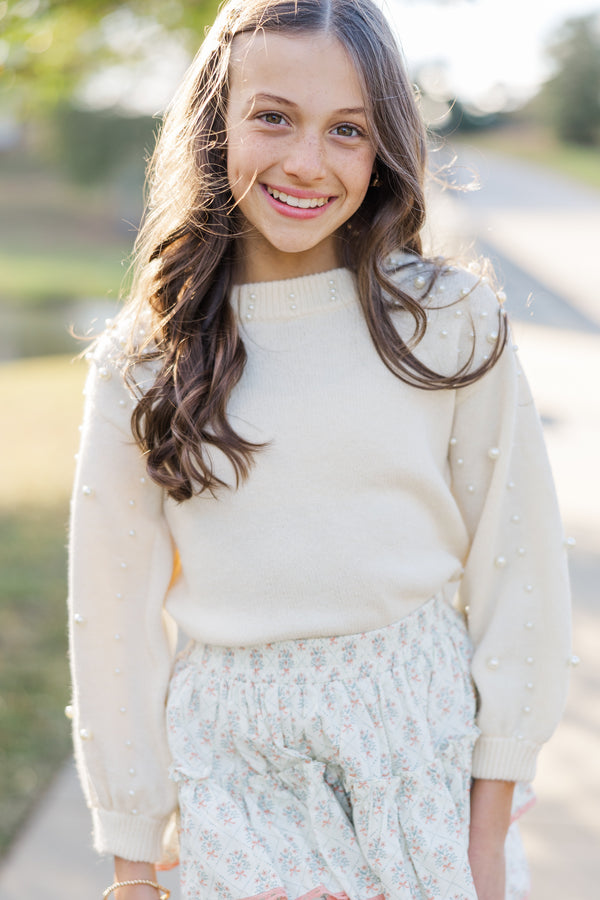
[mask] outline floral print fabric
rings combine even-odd
[[[280,642],[240,649],[192,644],[178,659],[171,685],[168,708],[169,738],[173,761],[171,774],[179,790],[182,896],[187,900],[317,900],[322,897],[347,900],[476,900],[468,859],[470,760],[478,731],[474,724],[475,698],[469,671],[471,650],[463,619],[438,596],[406,618],[385,628],[356,635]],[[528,896],[527,870],[515,823],[507,840],[507,900],[521,900]],[[528,800],[517,791],[517,806]]]

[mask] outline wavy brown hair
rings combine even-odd
[[[303,33],[325,32],[341,42],[356,66],[365,96],[369,133],[376,149],[377,184],[371,185],[360,208],[343,228],[342,263],[354,271],[360,301],[373,343],[387,368],[402,381],[426,390],[462,387],[476,380],[497,361],[507,337],[504,319],[499,317],[498,340],[485,365],[472,368],[473,354],[455,375],[445,376],[430,369],[411,352],[425,334],[427,319],[423,304],[399,288],[393,276],[401,266],[390,268],[389,257],[401,249],[422,258],[421,232],[425,217],[424,186],[426,163],[426,133],[397,43],[386,20],[372,0],[230,0],[223,7],[166,114],[149,168],[146,211],[136,243],[132,292],[125,311],[151,312],[152,327],[141,346],[134,327],[128,354],[127,379],[135,385],[135,365],[152,357],[159,361],[159,371],[151,388],[141,395],[132,416],[132,433],[146,455],[148,472],[174,499],[181,501],[205,490],[213,492],[226,485],[214,474],[207,451],[210,446],[225,453],[233,466],[237,484],[248,475],[254,453],[263,446],[249,442],[235,432],[227,417],[227,399],[244,371],[246,353],[229,299],[234,267],[236,237],[243,226],[227,182],[225,129],[231,44],[236,35],[260,30]],[[399,334],[391,315],[402,308],[414,318],[414,333],[408,343]],[[430,265],[423,297],[439,275],[440,263]]]

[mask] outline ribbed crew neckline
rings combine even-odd
[[[338,268],[324,272],[289,279],[234,285],[231,294],[231,302],[238,315],[241,322],[293,319],[317,313],[323,310],[355,305],[357,298],[354,276],[348,268]]]

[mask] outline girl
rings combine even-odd
[[[568,591],[563,540],[538,420],[497,298],[484,279],[423,256],[425,138],[414,98],[389,27],[372,0],[232,0],[226,3],[168,112],[152,164],[148,209],[139,237],[132,298],[93,352],[72,519],[70,583],[75,745],[79,771],[93,817],[96,847],[116,856],[116,881],[104,892],[121,900],[149,900],[169,894],[156,881],[155,866],[172,863],[178,836],[183,896],[189,900],[279,900],[285,898],[516,900],[528,892],[512,820],[514,783],[531,781],[540,745],[549,737],[563,708],[569,645]],[[192,640],[173,667],[177,627]]]

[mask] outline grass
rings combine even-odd
[[[600,190],[600,147],[589,147],[559,142],[548,130],[522,123],[514,123],[493,129],[477,132],[471,132],[467,135],[452,138],[452,143],[464,143],[539,165],[578,181],[582,184]]]
[[[0,715],[0,853],[4,853],[58,767],[70,752],[70,724],[63,714],[70,695],[66,635],[66,542],[69,498],[82,409],[82,389],[86,366],[64,357],[50,356],[0,364],[0,401],[4,425],[0,450]],[[64,334],[68,322],[65,301],[117,295],[126,268],[121,263],[131,249],[134,231],[123,219],[135,220],[135,213],[121,212],[128,205],[113,187],[93,192],[75,188],[56,174],[30,162],[26,166],[12,165],[0,173],[0,290],[2,341],[8,353],[51,352],[55,346],[64,346]]]
[[[55,509],[31,510],[0,514],[0,558],[2,603],[0,609],[0,730],[2,750],[0,760],[0,853],[5,851],[21,823],[69,750],[69,733],[63,711],[68,695],[68,676],[66,658],[65,620],[64,550],[66,510],[60,506]]]
[[[54,250],[21,246],[17,250],[0,250],[0,269],[2,273],[2,300],[10,305],[37,304],[50,300],[60,300],[117,296],[121,282],[126,272],[126,266],[122,262],[125,258],[125,248],[100,246],[82,249],[64,246]]]
[[[0,468],[4,476],[0,482],[0,851],[4,852],[58,766],[70,752],[70,728],[63,711],[70,695],[66,649],[66,555],[65,551],[68,503],[82,402],[81,394],[85,365],[71,363],[68,358],[51,358],[6,364],[0,367],[0,397],[5,423],[10,423],[0,444]]]
[[[137,220],[139,211],[126,192],[111,184],[93,191],[73,185],[57,172],[31,162],[29,168],[13,171],[10,166],[0,176],[0,268],[2,272],[0,298],[4,305],[35,305],[48,301],[117,296],[127,270],[126,260],[131,251],[135,233],[133,222]]]

